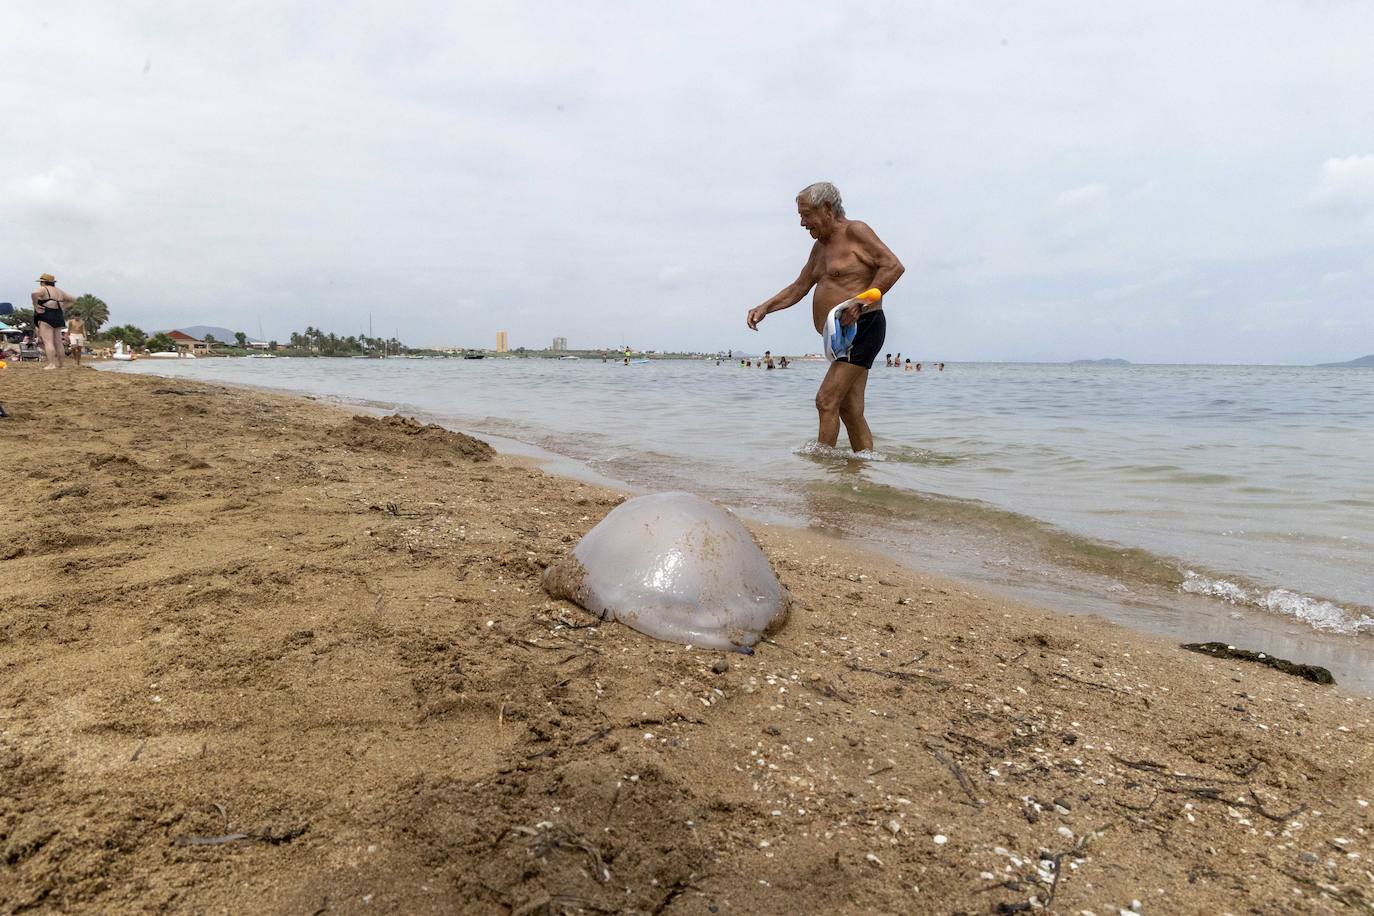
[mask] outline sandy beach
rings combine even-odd
[[[749,657],[657,642],[544,595],[538,576],[624,497],[542,471],[459,434],[253,390],[84,370],[55,373],[15,366],[0,373],[9,523],[0,558],[0,911],[270,913],[1014,913],[1374,912],[1372,700],[1244,662],[1216,660],[1096,619],[1017,605],[802,530],[751,525],[796,603],[789,625]]]

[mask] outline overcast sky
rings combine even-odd
[[[347,333],[374,327],[412,343],[492,346],[499,328],[518,346],[630,344],[644,349],[818,350],[807,304],[769,317],[757,335],[744,328],[745,312],[797,276],[812,241],[798,225],[792,198],[803,185],[824,178],[841,187],[851,217],[868,221],[908,267],[887,301],[890,348],[923,359],[1050,359],[1115,356],[1141,361],[1303,362],[1346,359],[1374,351],[1374,2],[797,3],[321,3],[9,2],[0,6],[0,299],[24,303],[38,273],[54,272],[65,290],[104,297],[115,320],[154,329],[209,323],[278,338],[309,324]]]

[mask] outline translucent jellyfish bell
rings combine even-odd
[[[760,548],[737,518],[709,501],[685,492],[669,492],[631,499],[614,509],[580,541],[570,557],[546,570],[542,583],[552,597],[570,600],[603,619],[616,620],[655,638],[706,647],[747,652],[762,636],[783,626],[790,601]]]

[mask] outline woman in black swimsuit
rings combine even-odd
[[[46,369],[61,368],[64,363],[64,349],[60,334],[66,325],[63,307],[73,301],[71,296],[56,287],[53,275],[45,273],[39,277],[39,288],[30,295],[33,303],[35,330],[41,341],[47,361]]]

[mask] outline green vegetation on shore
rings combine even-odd
[[[308,326],[303,332],[292,332],[284,349],[285,355],[304,356],[361,356],[407,354],[412,351],[396,338],[385,339],[363,335],[343,336]]]

